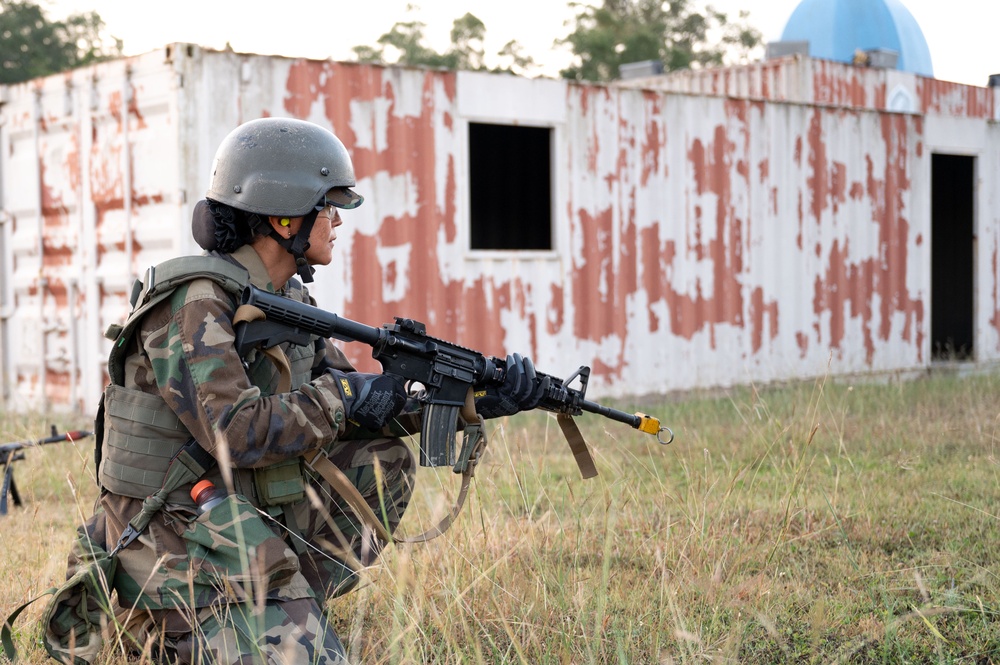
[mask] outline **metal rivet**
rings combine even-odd
[[[329,168],[325,167],[322,167],[320,171],[322,176],[327,176],[331,173],[330,172]]]
[[[234,192],[236,193],[240,193],[241,191],[241,186],[239,185],[235,185],[233,189]]]

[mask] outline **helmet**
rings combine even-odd
[[[327,202],[342,208],[354,208],[361,204],[363,198],[348,188],[356,185],[352,161],[342,142],[330,131],[310,122],[288,118],[261,118],[244,123],[228,134],[218,148],[213,163],[207,198],[247,212],[263,215],[297,217],[312,212],[328,191],[336,189],[336,196],[327,197]]]

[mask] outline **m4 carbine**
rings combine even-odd
[[[242,292],[242,304],[258,308],[267,318],[237,324],[237,349],[242,358],[253,348],[267,349],[282,343],[309,344],[311,334],[349,342],[362,342],[372,347],[372,357],[381,364],[384,372],[407,386],[418,384],[424,388],[422,400],[425,404],[422,421],[420,452],[420,465],[434,467],[454,465],[455,433],[461,408],[465,405],[470,387],[477,385],[501,385],[505,377],[506,362],[450,342],[428,336],[424,324],[411,319],[396,317],[395,322],[378,328],[347,319],[321,309],[272,294],[251,285]],[[657,419],[641,412],[632,415],[585,399],[591,368],[582,366],[566,380],[539,373],[536,380],[549,379],[548,386],[538,408],[559,414],[560,425],[573,446],[573,437],[583,442],[571,418],[586,412],[595,413],[656,436],[659,443],[668,444],[673,440],[673,433]],[[569,386],[576,378],[580,383],[579,389]]]

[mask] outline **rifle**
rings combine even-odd
[[[25,456],[24,449],[54,443],[73,441],[91,436],[92,432],[80,430],[66,432],[61,434],[57,432],[55,425],[52,424],[50,437],[33,441],[8,443],[0,445],[0,465],[5,466],[3,482],[0,491],[0,516],[6,515],[8,511],[8,494],[12,497],[15,506],[21,506],[22,502],[13,477],[13,462],[23,460]]]
[[[460,411],[472,386],[485,384],[500,385],[504,382],[506,362],[447,341],[427,336],[424,323],[396,316],[395,322],[378,328],[359,323],[312,306],[269,293],[250,285],[242,291],[241,303],[263,311],[265,318],[237,324],[236,347],[241,357],[255,347],[267,349],[282,343],[309,344],[311,334],[349,342],[362,342],[372,347],[372,357],[381,363],[384,373],[394,377],[404,385],[420,384],[425,389],[421,399],[424,403],[420,448],[420,465],[434,467],[455,465],[454,439]],[[586,446],[572,418],[586,412],[598,414],[653,435],[664,445],[673,441],[673,433],[656,418],[640,412],[630,414],[587,400],[586,391],[591,368],[582,366],[566,380],[539,373],[536,380],[549,379],[548,386],[538,408],[559,414],[559,424],[577,455],[576,443]],[[581,383],[578,389],[570,385],[576,378]]]

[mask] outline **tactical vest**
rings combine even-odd
[[[96,454],[100,487],[116,494],[143,499],[162,489],[169,462],[194,438],[160,396],[125,387],[125,360],[128,353],[138,347],[137,330],[142,319],[151,309],[171,296],[179,286],[200,279],[211,280],[232,296],[235,310],[242,290],[249,282],[249,275],[245,269],[221,258],[206,256],[189,256],[169,260],[149,269],[143,279],[135,282],[131,297],[132,311],[124,324],[111,326],[105,335],[114,341],[108,364],[111,379],[103,398],[103,436],[99,436]],[[234,491],[246,497],[257,507],[278,506],[299,500],[303,497],[304,483],[300,459],[291,459],[260,469],[233,469]],[[278,368],[262,353],[251,351],[244,359],[251,382],[266,396],[274,393],[279,383]],[[284,351],[289,360],[292,389],[310,380],[316,349],[315,345],[285,345]],[[167,505],[193,506],[187,487],[180,487],[167,494]],[[204,476],[222,487],[221,472],[214,466]]]

